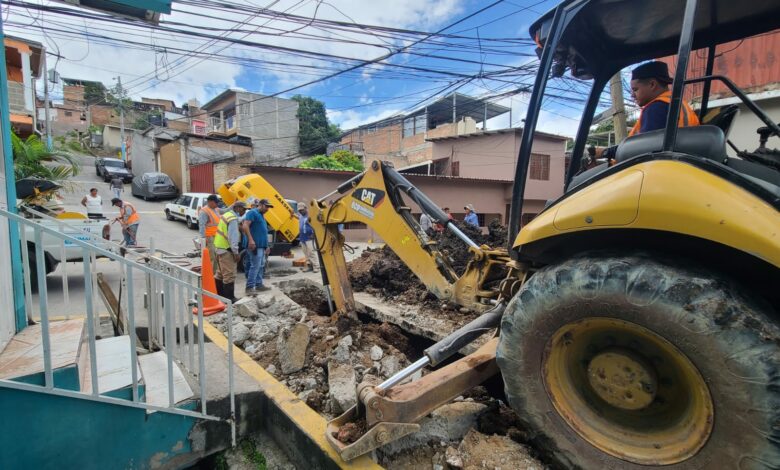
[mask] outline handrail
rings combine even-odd
[[[37,300],[41,331],[44,385],[25,384],[7,379],[0,379],[0,387],[11,388],[85,399],[212,420],[230,421],[233,439],[235,443],[235,403],[232,353],[228,354],[230,417],[222,418],[208,414],[205,393],[208,379],[202,326],[204,321],[203,297],[217,299],[227,305],[228,338],[232,339],[233,307],[231,300],[204,290],[201,284],[201,275],[151,254],[145,255],[143,263],[114,252],[106,243],[114,243],[41,213],[43,220],[53,220],[58,223],[54,227],[43,224],[37,219],[31,219],[0,209],[0,218],[17,222],[21,242],[31,247],[23,250],[24,258],[23,270],[26,308],[28,315],[34,315],[33,281],[37,282],[38,289]],[[86,332],[82,353],[89,356],[91,381],[83,384],[80,378],[81,391],[63,389],[55,385],[51,341],[51,327],[45,253],[53,248],[65,251],[65,243],[79,251],[84,275]],[[98,362],[106,359],[98,355],[96,343],[99,336],[100,317],[95,304],[97,266],[94,261],[99,256],[115,261],[122,291],[112,308],[116,315],[127,313],[127,330],[120,333],[129,338],[131,397],[124,399],[101,395]],[[149,347],[157,346],[166,356],[168,395],[165,406],[147,403],[139,391],[140,375],[136,345],[138,339],[136,333],[139,317],[134,295],[139,292],[145,292],[150,343]],[[174,391],[174,367],[180,367],[189,371],[198,383],[199,407],[193,410],[178,408]],[[63,226],[89,236],[86,241],[64,233]],[[164,327],[164,334],[152,334],[157,326]],[[140,291],[133,285],[138,282],[145,282]],[[197,314],[198,332],[194,331],[194,318]],[[37,273],[37,279],[31,278],[33,267]],[[63,284],[63,292],[66,296],[67,287]],[[142,277],[137,279],[136,273],[142,273]],[[195,347],[199,350],[196,360]]]

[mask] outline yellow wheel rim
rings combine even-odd
[[[600,450],[618,458],[641,465],[669,465],[685,461],[696,454],[706,442],[712,430],[714,414],[712,400],[707,386],[698,370],[684,354],[663,337],[637,324],[612,318],[593,317],[567,324],[559,329],[547,344],[542,365],[546,391],[558,413],[581,437]]]

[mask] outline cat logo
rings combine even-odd
[[[384,200],[385,192],[381,190],[368,188],[359,188],[353,192],[353,197],[362,203],[375,208]]]

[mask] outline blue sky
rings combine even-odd
[[[202,103],[229,87],[267,94],[291,88],[333,71],[346,68],[349,64],[338,59],[322,60],[270,50],[140,28],[118,27],[107,23],[16,8],[4,11],[6,33],[40,41],[61,58],[49,57],[49,68],[55,68],[62,76],[98,80],[111,87],[114,77],[120,76],[134,98],[151,97],[174,99],[178,104],[195,97]],[[433,38],[389,59],[391,66],[365,68],[291,92],[312,96],[325,102],[331,120],[347,128],[409,110],[438,95],[454,91],[479,96],[490,96],[532,83],[534,77],[528,72],[519,73],[510,68],[532,63],[535,57],[528,33],[529,25],[558,2],[551,0],[506,0],[444,31],[458,38]],[[289,22],[241,12],[225,14],[174,2],[174,13],[163,18],[164,24],[189,25],[191,30],[219,34],[218,29],[240,29],[225,36],[259,44],[284,47],[367,61],[409,44],[408,40]],[[487,1],[435,0],[279,0],[241,0],[248,7],[269,7],[274,11],[321,19],[430,32],[436,31],[491,4]],[[576,103],[546,100],[539,129],[572,136],[579,117]],[[511,125],[518,126],[525,113],[526,93],[495,100],[513,109]],[[505,75],[468,80],[459,78],[480,73],[503,71]],[[507,114],[488,123],[492,129],[510,126]],[[203,53],[229,55],[242,63],[212,60]],[[106,41],[105,37],[133,43],[132,48]],[[31,4],[62,5],[44,0],[29,0]],[[422,71],[429,69],[448,71],[449,75]],[[443,58],[422,57],[418,54],[436,55]],[[471,62],[450,61],[447,56]],[[291,64],[287,66],[271,65],[267,62]],[[61,95],[61,90],[54,90],[54,99]],[[199,53],[187,57],[189,50]]]

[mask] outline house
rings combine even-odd
[[[216,168],[219,163],[234,163],[234,169],[241,172],[241,165],[253,162],[253,147],[247,143],[228,142],[221,138],[205,137],[189,133],[182,132],[167,143],[160,142],[161,146],[157,152],[158,170],[170,176],[182,192],[190,191],[195,192],[214,192],[215,188],[228,179],[240,175],[236,172],[229,175],[224,166]]]
[[[403,173],[410,173],[512,182],[514,178],[517,158],[523,131],[520,127],[460,135],[433,137],[426,140],[432,144],[432,159],[398,170]],[[536,131],[534,136],[531,159],[527,178],[521,223],[526,223],[541,212],[548,200],[556,199],[562,195],[564,187],[566,137]],[[509,219],[510,203],[507,199],[503,213],[502,222]],[[455,215],[462,211],[457,206],[452,208]]]
[[[731,80],[775,122],[780,121],[780,63],[777,59],[777,52],[780,48],[780,32],[775,31],[771,33],[723,44],[717,46],[712,74],[726,76]],[[759,137],[755,130],[765,125],[720,81],[713,81],[708,109],[734,104],[738,105],[739,111],[727,137],[738,149],[752,151],[759,147]],[[703,76],[706,72],[707,50],[702,50],[695,54],[691,54],[687,74],[688,78]],[[685,99],[693,104],[696,109],[700,107],[703,91],[703,84],[686,85]],[[780,139],[771,136],[768,144],[769,148],[780,147]],[[676,62],[674,57],[659,59],[673,67]],[[731,147],[726,150],[733,156],[735,152]]]
[[[44,74],[45,50],[42,44],[36,42],[10,36],[5,36],[4,41],[8,82],[8,92],[11,128],[22,137],[29,136],[37,130],[36,102],[36,81]]]
[[[477,123],[481,123],[481,129],[486,130],[486,121],[509,112],[510,108],[493,103],[485,99],[481,99],[458,93],[452,93],[408,114],[395,116],[361,126],[346,132],[341,137],[339,146],[333,148],[353,150],[368,160],[378,158],[392,162],[398,169],[430,160],[432,156],[432,144],[428,139],[437,137],[456,136],[477,132]]]
[[[208,136],[226,138],[233,142],[251,142],[254,162],[271,165],[293,166],[303,160],[299,155],[299,124],[297,116],[298,105],[296,101],[275,97],[271,97],[236,89],[229,89],[219,94],[201,107],[202,117],[207,121],[206,131]]]

